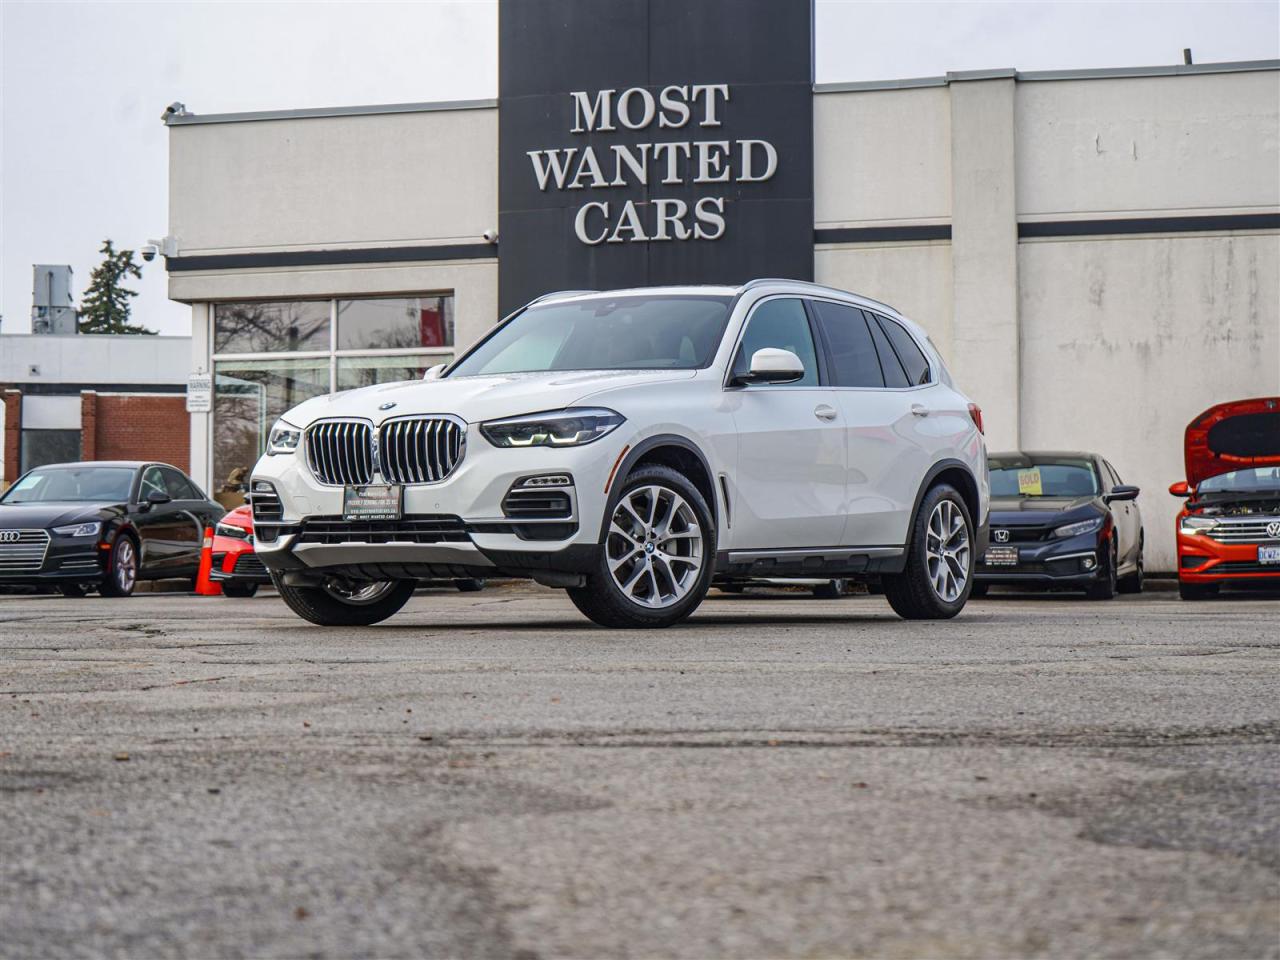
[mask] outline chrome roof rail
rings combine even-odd
[[[856,299],[865,303],[878,306],[898,316],[903,316],[895,307],[881,301],[856,293],[813,282],[784,278],[757,278],[744,283],[739,290],[745,291],[755,287],[776,284],[788,284],[811,288],[817,291],[822,291]]]
[[[562,299],[574,296],[600,292],[596,290],[580,289],[569,289],[549,292],[533,299],[525,305],[528,306],[549,300]]]

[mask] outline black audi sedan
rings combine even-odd
[[[989,546],[976,565],[973,596],[983,596],[991,585],[1001,584],[1084,590],[1091,599],[1110,599],[1117,592],[1136,593],[1142,591],[1144,535],[1140,511],[1135,501],[1140,488],[1124,484],[1111,464],[1097,454],[1080,452],[1012,452],[989,454],[991,490]]]
[[[105,461],[47,465],[25,472],[0,498],[0,584],[53,585],[69,596],[80,596],[96,585],[104,596],[121,597],[130,595],[139,579],[194,577],[197,573],[204,529],[221,518],[225,510],[207,497],[185,473],[165,463]]]

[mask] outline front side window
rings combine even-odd
[[[850,306],[823,301],[812,301],[818,321],[829,348],[832,383],[837,386],[849,387],[880,388],[885,385],[875,345],[861,310]]]
[[[138,502],[145,502],[153,492],[171,496],[165,483],[163,475],[159,467],[152,466],[146,469],[142,475],[138,497]]]
[[[719,296],[636,296],[581,299],[576,301],[531,306],[501,327],[449,371],[448,377],[582,370],[696,369],[709,365],[721,340],[727,321],[730,298]]]
[[[772,348],[790,351],[801,360],[805,372],[803,378],[783,385],[790,386],[814,386],[818,384],[818,372],[815,346],[807,315],[802,302],[793,298],[775,298],[760,304],[749,317],[733,366],[733,376],[738,377],[748,374],[752,356],[761,349]]]
[[[1100,491],[1100,479],[1091,460],[1078,458],[1012,457],[994,457],[989,460],[991,491],[992,497],[1040,497],[1073,498],[1098,495]]]
[[[34,469],[17,481],[0,499],[5,504],[56,502],[127,502],[135,470],[127,467],[86,466],[42,469]]]

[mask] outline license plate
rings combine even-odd
[[[989,566],[1016,566],[1019,561],[1018,547],[1014,546],[993,546],[988,548],[984,556],[984,563]]]
[[[1280,546],[1258,546],[1258,562],[1261,564],[1280,564]]]
[[[348,521],[397,520],[402,517],[403,486],[398,485],[361,485],[345,487],[343,518]]]

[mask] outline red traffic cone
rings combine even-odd
[[[195,588],[195,594],[201,596],[222,596],[222,589],[220,584],[210,580],[210,574],[212,567],[212,548],[214,536],[214,531],[212,527],[206,527],[204,532],[200,563]]]

